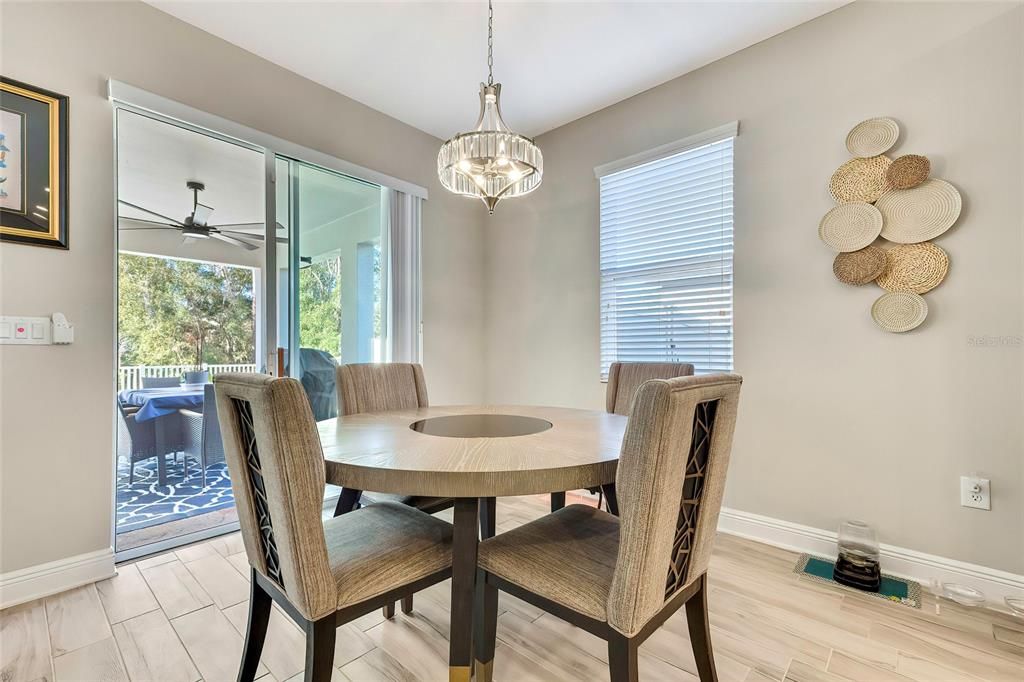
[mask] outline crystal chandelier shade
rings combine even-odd
[[[481,198],[492,215],[499,200],[528,194],[541,184],[543,171],[543,155],[532,140],[511,131],[501,118],[500,103],[501,85],[493,82],[493,75],[489,74],[488,83],[480,83],[480,113],[475,130],[458,134],[447,141],[440,149],[437,162],[438,176],[443,186],[453,193]],[[489,23],[488,58],[489,70],[492,64],[493,12],[491,8]]]

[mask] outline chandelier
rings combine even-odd
[[[493,82],[493,4],[489,0],[488,37],[488,82],[480,84],[480,114],[474,130],[456,135],[443,144],[438,155],[437,165],[440,183],[452,193],[481,198],[492,215],[499,200],[525,195],[537,188],[542,182],[543,162],[542,153],[532,140],[513,132],[502,120],[500,108],[501,84]]]

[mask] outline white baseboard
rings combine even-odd
[[[984,593],[991,607],[1005,610],[1004,596],[1024,596],[1024,576],[882,543],[880,547],[882,569],[885,573],[918,581],[926,591],[931,579],[962,584],[979,590]],[[836,556],[837,533],[747,512],[723,507],[719,518],[718,531],[738,536],[797,552],[832,558]]]
[[[16,605],[111,577],[115,574],[114,554],[112,546],[105,549],[78,555],[6,573],[0,575],[0,609]]]

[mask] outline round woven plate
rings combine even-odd
[[[855,126],[849,133],[846,139],[846,147],[851,154],[856,157],[873,157],[884,153],[894,146],[899,136],[899,126],[892,118],[873,118],[864,121]]]
[[[938,286],[945,279],[949,266],[949,257],[943,249],[931,243],[926,242],[915,244],[904,244],[891,249],[885,254],[887,263],[884,271],[877,279],[877,284],[888,292],[907,292],[923,294]]]
[[[930,162],[927,157],[919,155],[904,155],[894,160],[887,170],[886,179],[889,186],[894,189],[909,189],[917,186],[927,180],[930,172]]]
[[[882,214],[870,203],[848,203],[833,207],[822,219],[819,224],[819,237],[829,248],[839,252],[850,252],[859,250],[871,244],[879,235],[883,227]]]
[[[901,292],[883,294],[872,306],[871,311],[872,317],[877,325],[882,329],[889,332],[899,333],[909,331],[919,326],[926,319],[928,312],[928,307],[923,297],[913,293]]]
[[[930,179],[913,189],[889,191],[879,198],[876,205],[883,217],[883,229],[880,235],[888,240],[899,243],[917,243],[932,239],[942,234],[956,222],[961,210],[961,196],[954,186],[941,179]]]
[[[887,264],[886,253],[883,249],[875,246],[869,246],[858,251],[837,254],[833,264],[833,273],[840,282],[852,285],[863,285],[874,281],[885,269]]]
[[[863,202],[874,203],[889,188],[886,179],[886,173],[892,162],[888,157],[880,155],[868,158],[856,158],[846,162],[833,173],[829,186],[830,191],[834,199],[839,203]]]

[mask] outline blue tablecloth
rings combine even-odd
[[[204,399],[204,385],[172,388],[135,389],[121,391],[118,396],[122,403],[140,406],[140,410],[135,415],[136,421],[146,421],[162,416],[175,413],[180,409],[187,409],[202,411]]]

